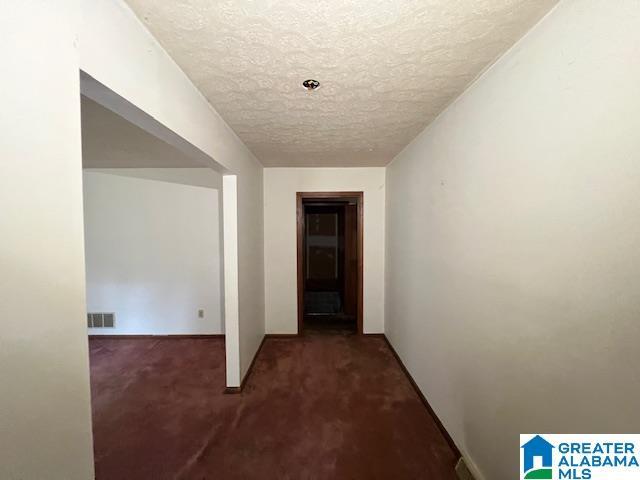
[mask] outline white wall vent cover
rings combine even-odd
[[[87,326],[90,328],[115,328],[115,313],[87,313]]]

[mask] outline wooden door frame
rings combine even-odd
[[[296,199],[297,229],[297,292],[298,314],[298,335],[303,334],[304,308],[304,210],[303,206],[304,200],[355,200],[357,205],[357,326],[358,335],[363,333],[363,229],[364,225],[363,220],[363,191],[356,191],[348,192],[342,191],[340,192],[296,192]]]

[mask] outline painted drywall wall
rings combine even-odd
[[[113,312],[117,315],[115,328],[89,328],[89,334],[223,334],[221,303],[221,267],[218,193],[215,189],[136,177],[127,177],[125,172],[114,174],[84,170],[84,199],[87,312]],[[161,169],[170,175],[172,169]],[[199,310],[203,310],[203,318],[199,317]],[[139,175],[148,172],[135,172]]]
[[[237,238],[238,260],[238,294],[239,328],[240,366],[241,379],[244,377],[265,334],[264,281],[264,258],[263,195],[263,167],[255,168],[254,164],[245,169],[241,169],[236,176],[237,182]]]
[[[229,170],[238,174],[243,198],[239,214],[242,230],[241,250],[250,249],[240,271],[241,294],[248,301],[240,319],[244,326],[240,361],[245,372],[264,332],[264,315],[262,167],[121,1],[103,0],[63,0],[59,2],[15,2],[0,15],[2,37],[3,79],[0,148],[0,199],[7,208],[0,210],[1,244],[0,314],[4,331],[0,339],[0,377],[4,389],[0,399],[0,478],[63,478],[71,480],[93,478],[93,460],[85,306],[79,72],[83,69],[185,138]]]
[[[209,168],[157,168],[84,168],[84,172],[95,172],[115,175],[174,183],[186,185],[197,186],[215,189],[221,192],[222,188],[222,175],[215,171]]]
[[[129,121],[124,117],[83,95],[81,100],[83,168],[156,168],[160,167],[171,168],[202,167],[203,163]],[[81,90],[85,87],[81,77]]]
[[[364,279],[363,284],[363,329],[365,333],[384,333],[384,286],[385,168],[269,168],[264,170],[264,212],[265,232],[264,236],[265,284],[265,320],[267,333],[297,333],[297,287],[296,192],[331,191],[364,191],[363,215],[364,219],[363,244]]]
[[[54,479],[84,480],[94,478],[85,304],[82,197],[80,102],[76,42],[78,13],[73,2],[25,2],[4,3],[0,17],[2,72],[0,131],[0,326],[0,479]]]
[[[79,37],[80,66],[83,71],[172,131],[182,139],[212,158],[210,165],[224,172],[237,175],[238,269],[239,326],[238,333],[240,374],[244,376],[264,335],[264,297],[263,194],[262,165],[222,119],[123,1],[103,0],[82,1],[83,20]],[[227,369],[233,369],[231,363],[227,361]]]
[[[387,170],[386,334],[454,439],[485,479],[506,480],[518,476],[519,432],[637,432],[640,428],[640,383],[637,367],[640,338],[638,280],[640,273],[640,79],[640,3],[635,0],[565,0],[489,70],[394,160]]]
[[[233,175],[224,175],[223,180],[223,218],[224,258],[225,312],[225,322],[228,326],[225,338],[225,351],[227,362],[231,364],[231,368],[227,367],[227,387],[241,387],[240,363],[232,361],[239,355],[239,324],[238,263],[237,185],[237,177]]]

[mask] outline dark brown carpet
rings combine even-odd
[[[315,336],[266,340],[243,393],[238,395],[224,394],[224,344],[222,339],[90,339],[94,441],[96,473],[98,480],[147,479],[289,479],[293,480],[336,479],[455,479],[453,454],[382,338],[361,336]]]

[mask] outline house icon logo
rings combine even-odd
[[[521,446],[523,453],[521,464],[523,479],[538,479],[553,480],[553,452],[554,446],[539,435],[536,435],[527,442]]]

